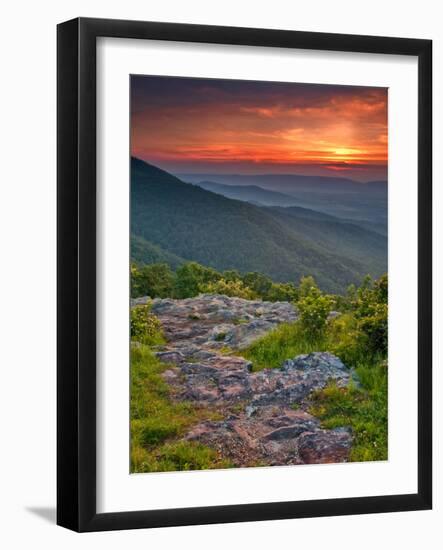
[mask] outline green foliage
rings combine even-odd
[[[274,302],[277,301],[287,301],[292,302],[297,301],[299,297],[299,293],[297,289],[294,284],[290,283],[273,283],[269,289],[264,299]]]
[[[298,322],[294,323],[282,323],[272,331],[256,341],[248,348],[242,351],[241,355],[247,359],[251,360],[253,364],[253,370],[256,371],[266,368],[279,368],[286,359],[292,358],[300,354],[310,353],[314,351],[326,351],[327,342],[322,338],[316,341],[307,338],[305,332]]]
[[[131,472],[166,471],[184,469],[198,469],[214,467],[225,467],[225,463],[211,450],[203,446],[175,441],[181,435],[193,424],[206,419],[218,419],[217,413],[206,409],[198,408],[187,402],[174,402],[171,398],[171,388],[161,376],[162,372],[170,367],[156,359],[147,345],[138,345],[131,348]]]
[[[333,300],[333,309],[342,313],[348,312],[353,309],[353,305],[355,301],[357,293],[356,286],[352,284],[348,286],[345,295],[332,295],[331,297]]]
[[[370,277],[366,278],[362,287],[358,290],[356,299],[354,303],[355,315],[358,321],[358,325],[360,330],[365,337],[365,341],[368,348],[373,352],[380,352],[386,355],[388,344],[388,286],[387,275],[385,275],[373,283]]]
[[[374,276],[378,276],[386,271],[387,261],[387,244],[386,233],[379,234],[382,224],[374,224],[357,221],[346,220],[347,214],[343,212],[339,217],[331,217],[316,211],[295,207],[272,209],[272,213],[285,222],[286,226],[314,245],[319,244],[331,253],[354,260],[354,268],[361,274],[370,273]],[[340,290],[324,286],[317,273],[311,269],[305,273],[313,274],[325,290],[343,293],[346,288],[346,284],[341,285]],[[339,198],[335,195],[331,203],[335,202]],[[324,271],[329,272],[329,266],[325,266]],[[361,276],[353,282],[360,282]]]
[[[131,264],[131,293],[132,297],[146,296],[157,297],[187,298],[196,296],[200,293],[208,293],[221,294],[248,299],[261,299],[271,301],[293,301],[298,299],[299,291],[293,283],[275,283],[267,277],[259,273],[251,272],[243,275],[236,270],[231,270],[220,273],[213,269],[201,265],[196,262],[184,262],[174,273],[167,264],[159,263],[141,266]]]
[[[309,281],[303,280],[299,291],[302,296],[296,304],[300,317],[298,322],[281,324],[263,337],[255,341],[248,349],[244,351],[243,355],[252,361],[255,369],[279,367],[284,360],[299,354],[308,353],[316,351],[329,351],[340,357],[347,366],[354,367],[366,363],[376,364],[385,359],[387,350],[385,346],[378,347],[368,346],[367,333],[363,331],[362,315],[365,310],[357,303],[353,304],[353,309],[328,321],[329,306],[333,301],[333,297],[321,293],[312,277]],[[364,281],[363,290],[359,288],[358,293],[362,292],[366,296],[369,291],[372,300],[369,306],[387,301],[387,279],[385,276],[368,286],[368,281]],[[312,317],[314,330],[309,329]],[[310,317],[312,311],[316,314]],[[321,330],[316,329],[320,326]]]
[[[177,269],[174,291],[174,297],[179,298],[187,298],[195,296],[200,293],[200,288],[204,285],[218,281],[222,276],[213,269],[201,265],[196,262],[188,262]]]
[[[347,366],[355,369],[361,382],[361,387],[336,388],[333,384],[313,396],[312,412],[320,418],[325,428],[351,426],[355,438],[350,460],[384,460],[387,455],[387,327],[388,291],[387,275],[375,281],[367,277],[359,288],[350,287],[345,296],[333,296],[322,293],[313,277],[303,277],[298,288],[290,283],[275,283],[267,277],[251,271],[243,275],[235,269],[221,273],[194,262],[185,262],[173,273],[167,265],[161,264],[131,268],[133,288],[137,293],[182,298],[194,296],[202,292],[222,294],[250,299],[281,300],[294,301],[299,312],[299,320],[294,323],[281,324],[274,330],[252,344],[242,355],[253,362],[253,370],[280,367],[283,361],[296,355],[318,351],[329,351],[337,355]],[[171,400],[170,388],[160,375],[169,366],[160,363],[151,353],[149,346],[161,344],[163,340],[159,320],[151,313],[150,305],[131,308],[131,338],[140,344],[132,350],[131,375],[131,472],[143,472],[230,467],[215,451],[193,443],[178,440],[192,424],[204,419],[217,418],[218,413],[186,403],[177,403]],[[337,318],[327,320],[332,307],[342,312]],[[226,335],[220,334],[218,339],[223,340]]]
[[[136,471],[145,473],[150,472],[182,471],[193,470],[202,470],[218,468],[228,468],[233,466],[229,461],[221,459],[217,452],[203,445],[193,442],[180,441],[178,442],[166,443],[151,453],[137,456],[137,467]]]
[[[166,264],[158,263],[148,265],[144,265],[138,268],[135,264],[131,264],[131,293],[132,297],[145,296],[165,298],[172,295],[175,277],[170,267]]]
[[[130,321],[131,331],[131,340],[144,344],[155,345],[162,344],[164,341],[160,323],[157,317],[150,312],[151,308],[150,304],[142,305],[131,308],[131,317]]]
[[[240,280],[234,280],[228,281],[224,279],[220,279],[217,281],[200,285],[199,289],[201,293],[215,294],[219,294],[252,300],[258,297],[257,296],[254,291],[249,288]]]
[[[131,254],[131,260],[136,264],[141,265],[145,265],[157,263],[161,263],[166,264],[174,270],[180,265],[184,263],[184,259],[168,251],[138,235],[131,234],[130,244]]]
[[[277,282],[297,281],[303,274],[312,274],[322,289],[331,292],[343,292],[348,284],[359,282],[363,274],[369,272],[376,276],[386,270],[386,238],[340,219],[325,220],[319,213],[305,209],[285,209],[263,208],[249,203],[232,200],[186,183],[162,170],[136,159],[131,160],[131,227],[133,260],[144,263],[168,263],[175,270],[184,260],[192,260],[220,271],[235,269],[242,273],[259,272]]]
[[[317,351],[329,351],[335,354],[349,367],[354,369],[361,383],[359,387],[352,384],[346,388],[338,388],[334,383],[312,395],[312,404],[310,412],[321,419],[323,427],[330,429],[349,425],[353,430],[354,442],[350,457],[352,461],[387,460],[388,438],[387,386],[388,372],[386,360],[387,354],[387,327],[384,323],[384,315],[387,311],[387,277],[383,276],[375,282],[367,278],[359,289],[351,289],[347,298],[348,311],[327,322],[322,331],[311,334],[306,330],[302,319],[294,323],[283,324],[252,344],[242,355],[253,362],[253,370],[280,367],[283,361],[297,355]],[[317,300],[321,295],[312,280],[304,283],[301,294],[305,295],[298,302],[298,307],[308,299]],[[372,314],[383,307],[383,321]]]
[[[242,275],[242,280],[243,284],[250,288],[258,295],[263,297],[267,295],[272,286],[272,280],[267,276],[257,272],[250,272]]]
[[[323,427],[329,429],[345,426],[351,426],[354,439],[350,457],[350,461],[364,461],[387,460],[388,444],[387,389],[387,369],[382,365],[365,364],[357,368],[357,373],[364,387],[358,388],[352,385],[346,388],[340,388],[332,383],[322,390],[313,394],[310,412],[322,420]]]
[[[330,297],[321,293],[316,287],[312,286],[310,292],[298,300],[297,305],[300,316],[300,324],[308,340],[317,341],[325,332],[328,316],[331,310],[332,302]]]
[[[300,299],[308,296],[314,293],[318,293],[319,289],[315,280],[312,276],[303,276],[300,280],[298,291]]]
[[[241,275],[239,271],[235,270],[227,270],[222,273],[222,278],[229,282],[239,280],[241,280]]]
[[[328,324],[327,335],[329,350],[340,358],[347,366],[354,366],[363,362],[368,358],[368,351],[363,342],[361,336],[358,326],[358,322],[353,313],[348,312],[339,316]]]
[[[153,417],[154,418],[149,418],[144,421],[140,433],[140,440],[143,445],[155,445],[167,439],[177,435],[179,433],[181,426],[181,422],[176,419],[169,419]]]

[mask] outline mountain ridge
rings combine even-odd
[[[333,253],[326,246],[308,239],[288,227],[277,214],[249,203],[230,199],[187,183],[168,173],[134,157],[131,161],[131,233],[151,243],[175,257],[194,260],[219,270],[234,269],[241,271],[259,271],[278,281],[296,281],[303,275],[313,275],[321,286],[328,291],[343,291],[350,282],[358,283],[366,273],[365,266],[358,259]]]

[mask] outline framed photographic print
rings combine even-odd
[[[90,531],[430,509],[432,504],[431,261],[431,154],[432,42],[425,40],[79,18],[58,26],[58,524],[77,531]]]

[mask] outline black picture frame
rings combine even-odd
[[[432,354],[432,206],[432,44],[430,40],[364,36],[167,23],[79,18],[58,25],[57,40],[58,53],[57,106],[58,253],[57,422],[57,524],[78,532],[295,518],[431,509],[432,504]],[[111,513],[96,513],[96,281],[96,41],[97,37],[107,37],[288,48],[416,56],[418,60],[418,355],[418,490],[416,494],[237,505]]]

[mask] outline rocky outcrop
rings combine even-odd
[[[214,355],[194,364],[183,361],[176,363],[176,368],[167,370],[164,374],[169,383],[175,387],[177,398],[202,405],[215,407],[226,410],[226,418],[221,421],[204,422],[198,425],[187,435],[187,439],[199,441],[216,449],[238,466],[253,464],[273,465],[336,462],[346,461],[352,441],[351,432],[343,429],[331,430],[322,429],[318,420],[303,409],[304,402],[313,391],[324,388],[329,381],[333,380],[340,386],[345,386],[350,382],[351,373],[338,358],[328,353],[315,353],[300,356],[288,361],[279,369],[266,369],[255,373],[251,371],[251,363],[240,357]]]
[[[348,428],[326,430],[321,427],[319,420],[307,412],[310,393],[325,387],[332,380],[342,388],[351,381],[352,372],[335,356],[327,352],[318,352],[287,359],[279,369],[265,369],[254,373],[252,363],[241,356],[241,350],[283,322],[290,322],[297,319],[297,313],[291,303],[251,301],[223,296],[203,295],[196,298],[182,300],[158,299],[153,301],[152,311],[160,319],[168,344],[155,353],[161,361],[171,366],[162,374],[172,388],[175,399],[191,402],[198,406],[214,408],[222,414],[224,420],[203,422],[197,425],[184,437],[189,441],[198,441],[215,449],[237,466],[302,464],[342,462],[347,460],[353,436]]]
[[[217,449],[221,454],[229,459],[237,466],[262,465],[281,465],[343,462],[347,460],[352,441],[351,433],[348,429],[325,430],[321,429],[319,421],[307,412],[284,407],[273,407],[268,406],[257,409],[252,415],[242,413],[217,422],[204,422],[194,427],[187,435],[188,440],[198,441]]]
[[[215,349],[227,346],[231,348],[240,350],[246,348],[256,339],[262,336],[281,323],[295,321],[297,314],[292,304],[285,302],[275,302],[253,301],[220,295],[201,295],[197,297],[182,300],[164,299],[156,299],[152,301],[152,312],[160,318],[167,341],[173,342],[175,347],[182,347],[185,354],[194,347]],[[144,303],[144,298],[138,298],[136,303]]]
[[[176,394],[180,399],[193,401],[199,404],[231,405],[238,401],[248,401],[248,410],[268,405],[292,405],[302,401],[315,390],[324,388],[329,381],[334,380],[340,387],[349,384],[351,373],[338,358],[331,354],[318,352],[307,355],[300,355],[292,360],[287,360],[280,369],[265,369],[258,372],[251,372],[252,363],[240,357],[204,351],[201,359],[195,358],[194,362],[187,362],[180,352],[158,352],[157,355],[163,362],[165,355],[168,360],[176,365],[175,369],[167,370],[164,375],[168,382],[176,387]]]

